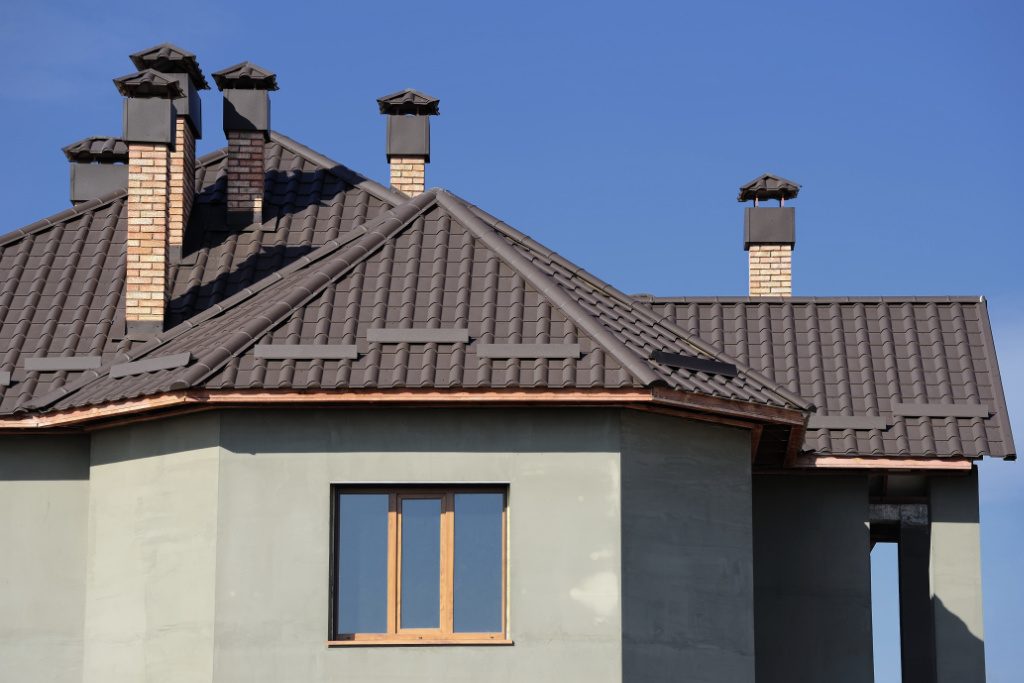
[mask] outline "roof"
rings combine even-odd
[[[62,150],[69,161],[77,162],[128,163],[128,145],[122,138],[93,136],[78,141],[62,148]]]
[[[752,200],[781,199],[793,199],[799,194],[800,186],[792,181],[772,174],[766,173],[740,187],[738,201],[743,202]]]
[[[381,114],[403,115],[402,114],[439,115],[439,99],[413,89],[406,89],[382,97],[377,100]]]
[[[220,90],[231,89],[253,89],[274,91],[279,89],[276,79],[276,74],[253,63],[246,61],[213,73],[212,76]]]
[[[532,388],[563,389],[665,386],[673,390],[793,410],[805,410],[807,405],[741,365],[732,376],[674,367],[651,359],[652,352],[666,350],[727,364],[731,359],[706,347],[617,291],[447,192],[433,189],[332,240],[278,272],[131,351],[105,360],[102,368],[84,371],[81,377],[31,401],[24,407],[36,410],[63,410],[185,389],[255,389]],[[186,356],[187,364],[126,376],[110,370],[115,365]],[[301,354],[282,353],[301,346]],[[352,350],[339,354],[338,345]]]
[[[791,392],[808,398],[817,408],[808,425],[803,451],[814,454],[940,457],[1016,456],[985,301],[980,297],[653,298],[646,296],[637,298],[691,334],[700,336],[716,349],[733,356]]]
[[[152,69],[145,69],[140,71],[113,79],[115,85],[120,93],[127,97],[158,97],[168,99],[180,98],[183,94],[181,87],[177,81],[169,78]]]
[[[229,229],[225,209],[225,149],[197,160],[196,195],[180,258],[171,263],[166,331],[146,341],[125,339],[122,308],[125,242],[125,190],[95,199],[0,237],[0,349],[0,416],[39,415],[178,391],[385,390],[416,388],[479,390],[534,389],[558,391],[649,389],[729,403],[731,414],[760,419],[759,452],[780,453],[812,410],[803,449],[813,455],[947,457],[1014,454],[985,305],[979,298],[903,299],[659,299],[628,296],[483,211],[440,189],[410,200],[273,131],[265,150],[266,190],[262,222]]]
[[[182,73],[187,74],[194,87],[199,90],[208,89],[210,87],[199,66],[195,54],[169,43],[164,43],[136,52],[130,55],[131,60],[138,70],[150,68],[163,73]]]
[[[35,372],[24,369],[25,358],[98,356],[106,363],[132,346],[117,333],[124,326],[121,300],[124,278],[126,239],[125,190],[113,194],[88,201],[0,237],[0,377],[9,372],[9,381],[0,383],[0,415],[13,413],[38,396],[75,381],[83,371]],[[264,224],[224,231],[224,150],[197,160],[197,199],[186,234],[185,256],[168,269],[172,290],[168,320],[171,326],[217,304],[375,216],[385,208],[404,198],[278,133],[273,133],[266,146],[267,188]]]

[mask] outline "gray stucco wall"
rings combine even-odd
[[[754,681],[754,614],[750,450],[749,431],[634,412],[622,413],[623,681]]]
[[[81,678],[84,589],[89,454],[87,437],[0,436],[0,680],[80,683]]]
[[[938,683],[983,683],[986,678],[985,672],[980,549],[980,538],[977,469],[967,476],[935,477],[930,482],[931,545],[930,580],[934,615],[936,670]]]
[[[224,413],[218,523],[215,679],[220,682],[338,681],[617,682],[621,677],[618,414],[611,410],[469,410],[311,411]],[[327,648],[330,483],[509,483],[510,601],[509,626],[514,646],[358,647]]]
[[[84,671],[85,683],[193,682],[212,681],[213,660],[214,580],[217,543],[217,501],[220,417],[214,414],[201,414],[114,428],[93,434],[88,515],[88,549]]]
[[[872,683],[873,663],[871,620],[871,588],[868,519],[868,483],[866,475],[755,475],[753,491],[757,675],[758,683]]]

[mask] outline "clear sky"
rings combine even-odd
[[[428,182],[458,193],[626,291],[684,295],[744,294],[747,280],[738,185],[768,170],[801,183],[794,285],[796,295],[983,294],[989,298],[1003,375],[1019,441],[1024,439],[1024,293],[1021,279],[1024,238],[1021,183],[1024,41],[1019,40],[1024,8],[1020,2],[940,1],[766,2],[397,2],[90,2],[8,2],[0,8],[0,109],[5,137],[0,175],[1,233],[67,207],[67,169],[59,148],[86,135],[120,134],[120,100],[110,79],[133,70],[126,54],[158,42],[171,41],[196,53],[206,73],[248,59],[277,72],[281,90],[272,95],[274,128],[380,181],[385,181],[384,124],[373,99],[412,86],[440,98],[442,115],[433,122]],[[1020,681],[1019,643],[1024,633],[1021,532],[1024,515],[1024,464],[987,461],[981,467],[987,651],[990,681]],[[222,146],[219,96],[206,92],[202,153]],[[896,670],[894,641],[880,627],[879,669]]]

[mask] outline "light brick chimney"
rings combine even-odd
[[[260,225],[263,221],[263,202],[265,182],[264,150],[270,129],[270,110],[269,91],[278,90],[276,75],[250,62],[244,62],[214,73],[213,78],[224,95],[223,124],[228,143],[227,172],[227,220],[229,225],[236,226]]]
[[[175,138],[170,157],[170,183],[168,207],[168,242],[171,262],[176,261],[179,255],[195,196],[195,141],[202,138],[202,118],[201,99],[197,91],[210,88],[193,54],[167,42],[132,54],[130,58],[138,69],[152,69],[177,82],[184,95],[174,101],[176,113],[175,124]]]
[[[745,208],[745,224],[744,247],[748,252],[749,270],[749,297],[775,296],[788,297],[792,295],[792,252],[795,245],[795,208],[785,206],[785,200],[797,197],[800,186],[786,179],[770,174],[765,174],[741,187],[738,198],[740,202],[753,201],[753,206]],[[768,199],[778,200],[779,207],[760,207],[759,202]]]
[[[378,99],[380,113],[388,116],[386,153],[390,168],[390,187],[411,197],[420,194],[425,190],[425,166],[430,160],[430,139],[429,116],[439,115],[439,100],[416,90],[406,89]]]
[[[177,81],[148,69],[113,80],[120,93],[125,96],[123,115],[123,138],[128,148],[126,280],[125,287],[125,310],[126,332],[129,337],[140,338],[162,331],[167,290],[168,210],[170,154],[175,138],[175,108],[172,101],[184,95]]]

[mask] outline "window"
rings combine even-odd
[[[333,493],[331,644],[452,643],[502,643],[506,641],[507,543],[507,491],[504,487],[396,488],[336,486]]]

